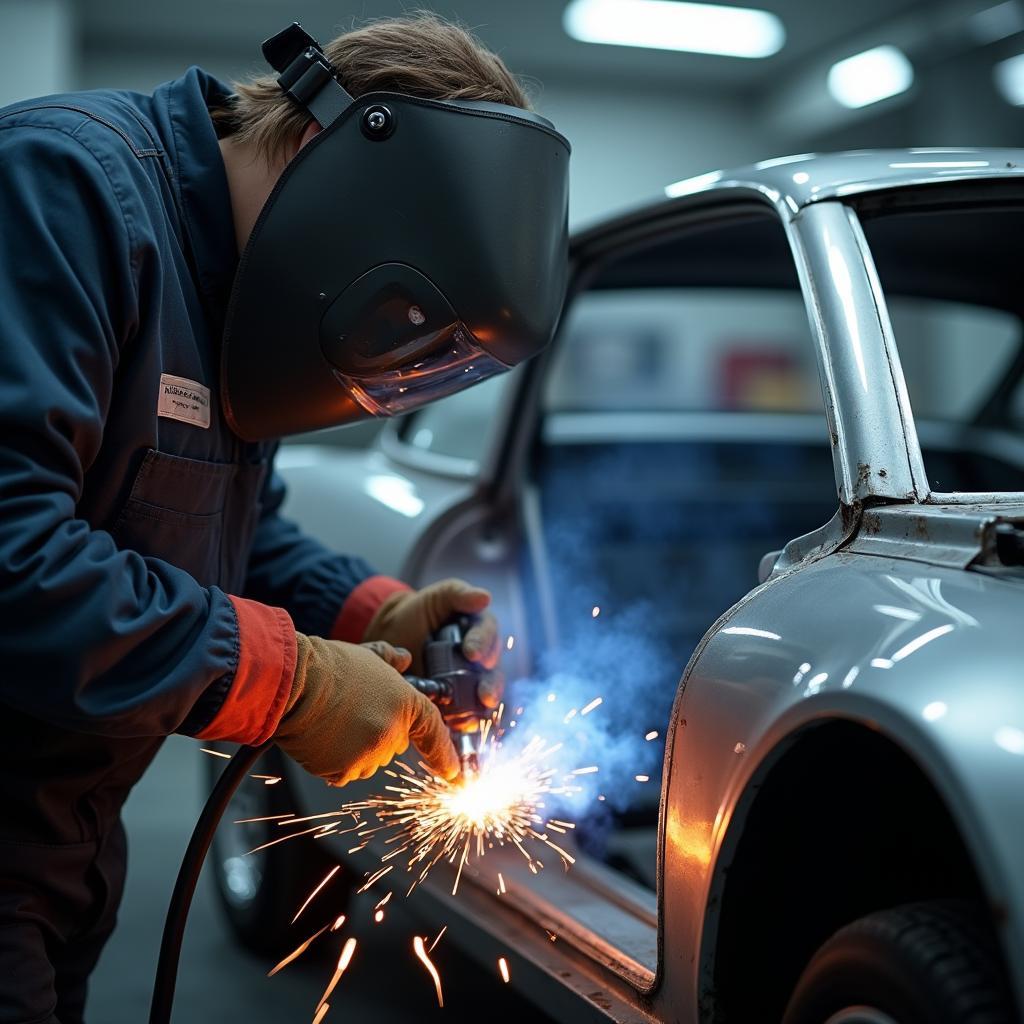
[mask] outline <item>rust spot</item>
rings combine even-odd
[[[862,462],[858,464],[858,471],[856,483],[858,487],[868,482],[871,473],[871,469],[869,464]]]
[[[878,471],[878,473],[879,477],[884,478],[887,476],[887,471],[883,468]]]
[[[833,430],[831,433],[831,443],[833,447],[838,446],[838,437],[837,432]]]
[[[928,541],[930,537],[927,520],[923,517],[916,517],[914,525],[914,534],[917,539]]]
[[[605,1010],[610,1011],[612,1007],[611,1001],[610,1001],[605,993],[600,991],[594,991],[589,994],[589,999],[602,1009]]]
[[[871,535],[876,535],[881,531],[882,525],[882,521],[878,515],[870,512],[865,512],[862,518],[862,528],[865,533]]]

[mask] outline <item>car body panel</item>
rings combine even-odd
[[[585,1010],[579,1019],[703,1021],[730,842],[744,828],[745,795],[786,744],[823,721],[856,722],[887,737],[921,768],[955,820],[994,913],[1018,999],[1024,1005],[1024,694],[1018,627],[1024,611],[1024,580],[964,570],[992,557],[991,529],[1018,518],[1024,495],[931,494],[882,291],[850,197],[959,184],[976,190],[992,180],[1024,185],[1022,150],[914,150],[781,159],[672,185],[669,201],[607,222],[578,236],[572,248],[579,272],[612,252],[664,234],[693,216],[722,217],[753,202],[772,205],[790,238],[815,341],[838,496],[833,522],[765,561],[763,582],[712,625],[687,665],[670,722],[662,794],[656,959],[642,952],[647,933],[637,924],[635,951],[615,953],[614,914],[601,923],[601,899],[644,922],[643,902],[583,866],[566,908],[546,890],[515,907],[501,904],[471,872],[463,900],[447,896],[441,879],[423,886],[435,906],[458,916],[466,941],[502,927],[547,999],[562,983]],[[445,575],[466,575],[492,588],[504,628],[529,640],[520,550],[537,560],[537,499],[528,478],[530,448],[540,420],[537,402],[547,355],[517,381],[495,412],[499,425],[478,464],[422,457],[392,428],[365,454],[283,449],[279,466],[291,489],[286,510],[327,544],[366,555],[381,570],[420,584]],[[310,811],[336,800],[319,782],[297,776],[298,788]],[[531,671],[526,641],[504,663],[509,677]],[[564,935],[553,943],[530,923],[563,921]],[[543,566],[536,565],[540,607],[546,620]],[[581,908],[575,930],[567,922],[575,899]],[[354,797],[373,786],[363,782],[345,793]],[[323,840],[342,857],[343,840]]]
[[[719,858],[728,831],[744,827],[735,810],[751,778],[779,746],[805,728],[829,719],[847,719],[884,733],[916,761],[941,794],[959,826],[993,905],[999,907],[1003,940],[1019,994],[1024,996],[1024,813],[1024,692],[1018,631],[1024,607],[1024,582],[993,579],[949,568],[839,551],[769,580],[718,622],[688,671],[679,705],[667,779],[662,892],[673,900],[671,923],[666,920],[665,950],[701,950],[699,965],[681,956],[662,982],[677,990],[669,1005],[693,1006],[710,971],[714,931],[714,890],[727,866]],[[983,652],[983,677],[975,676]]]
[[[918,148],[906,150],[876,150],[822,154],[801,154],[766,160],[746,167],[702,174],[667,185],[664,192],[671,199],[725,189],[740,189],[757,192],[772,202],[784,214],[793,215],[813,203],[864,195],[894,189],[950,183],[997,179],[1009,180],[1024,177],[1024,152],[1018,149],[976,148]]]

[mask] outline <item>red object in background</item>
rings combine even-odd
[[[748,348],[735,346],[727,347],[719,362],[719,386],[718,403],[720,408],[751,410],[798,410],[807,408],[808,403],[802,370],[792,352],[785,349],[764,347]]]

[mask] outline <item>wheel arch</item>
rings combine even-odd
[[[978,867],[948,801],[918,761],[898,741],[867,723],[847,718],[828,718],[808,723],[777,744],[762,761],[740,798],[716,860],[703,931],[700,1000],[701,1020],[725,1023],[758,1019],[779,1019],[796,979],[813,952],[840,926],[884,906],[940,897],[960,897],[980,901],[998,926]],[[785,942],[779,941],[780,921],[785,921]]]

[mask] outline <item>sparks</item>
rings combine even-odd
[[[650,730],[645,736],[645,741],[651,741],[657,738],[659,734],[657,730]]]
[[[341,928],[346,920],[346,916],[343,914],[338,916],[334,923],[330,927],[331,932],[335,932]]]
[[[471,858],[483,857],[488,848],[514,846],[536,874],[539,863],[526,848],[534,840],[553,849],[567,866],[573,862],[569,853],[554,844],[543,830],[542,808],[545,795],[579,791],[547,764],[561,744],[549,745],[534,735],[517,754],[506,754],[497,742],[497,732],[489,734],[479,774],[450,783],[432,774],[423,764],[419,773],[405,765],[380,795],[346,805],[342,810],[377,821],[364,831],[378,833],[383,841],[382,866],[359,891],[365,891],[400,859],[413,877],[408,893],[424,880],[432,867],[444,859],[456,869],[452,895],[457,893],[463,870]],[[597,771],[596,766],[575,773]]]
[[[330,1003],[323,1003],[318,1009],[314,1018],[313,1019],[312,1024],[320,1024],[323,1020],[330,1008]]]
[[[328,883],[340,869],[340,865],[336,865],[312,891],[300,907],[292,919],[291,924],[295,924],[299,917],[316,896]]]
[[[600,614],[601,610],[599,606],[595,605],[591,611],[592,618],[597,618]]]
[[[503,876],[500,871],[498,874],[498,894],[503,896],[506,892],[506,887],[505,882]]]
[[[374,921],[379,924],[383,921],[385,914],[384,910],[377,910],[374,914]]]
[[[439,1007],[443,1008],[443,996],[440,977],[435,966],[430,959],[424,945],[423,937],[416,935],[413,940],[413,946],[415,954],[424,965],[434,981]]]
[[[346,941],[338,961],[336,969],[317,1006],[317,1013],[320,1014],[329,1005],[327,1001],[330,997],[348,966],[354,954],[357,943],[356,937],[350,937]],[[313,1021],[322,1020],[322,1015]]]
[[[260,851],[269,847],[288,840],[320,830],[323,826],[317,825],[306,830],[295,833],[291,833],[285,836],[270,841],[247,851],[246,856]]]
[[[437,945],[448,927],[446,923],[441,929],[438,934],[430,945],[427,950],[428,953],[433,951],[433,950]]]
[[[515,642],[515,638],[513,635],[509,635],[506,641],[506,649],[509,651],[513,650]]]
[[[580,712],[581,716],[585,716],[603,703],[603,697],[597,697],[585,706]]]
[[[507,961],[505,957],[500,957],[498,960],[498,965],[499,971],[503,980],[506,984],[510,982],[510,976]]]
[[[643,774],[635,774],[635,780],[640,783],[645,783],[650,780],[650,776]]]
[[[286,966],[304,953],[309,947],[328,927],[325,925],[302,943],[293,951],[283,959],[268,973],[267,977],[272,977]]]
[[[231,760],[231,755],[226,753],[207,748],[200,748],[201,752],[205,753],[209,755]]]
[[[589,767],[579,768],[572,771],[571,774],[575,775],[579,775],[595,773],[599,771],[599,766],[587,766]]]

